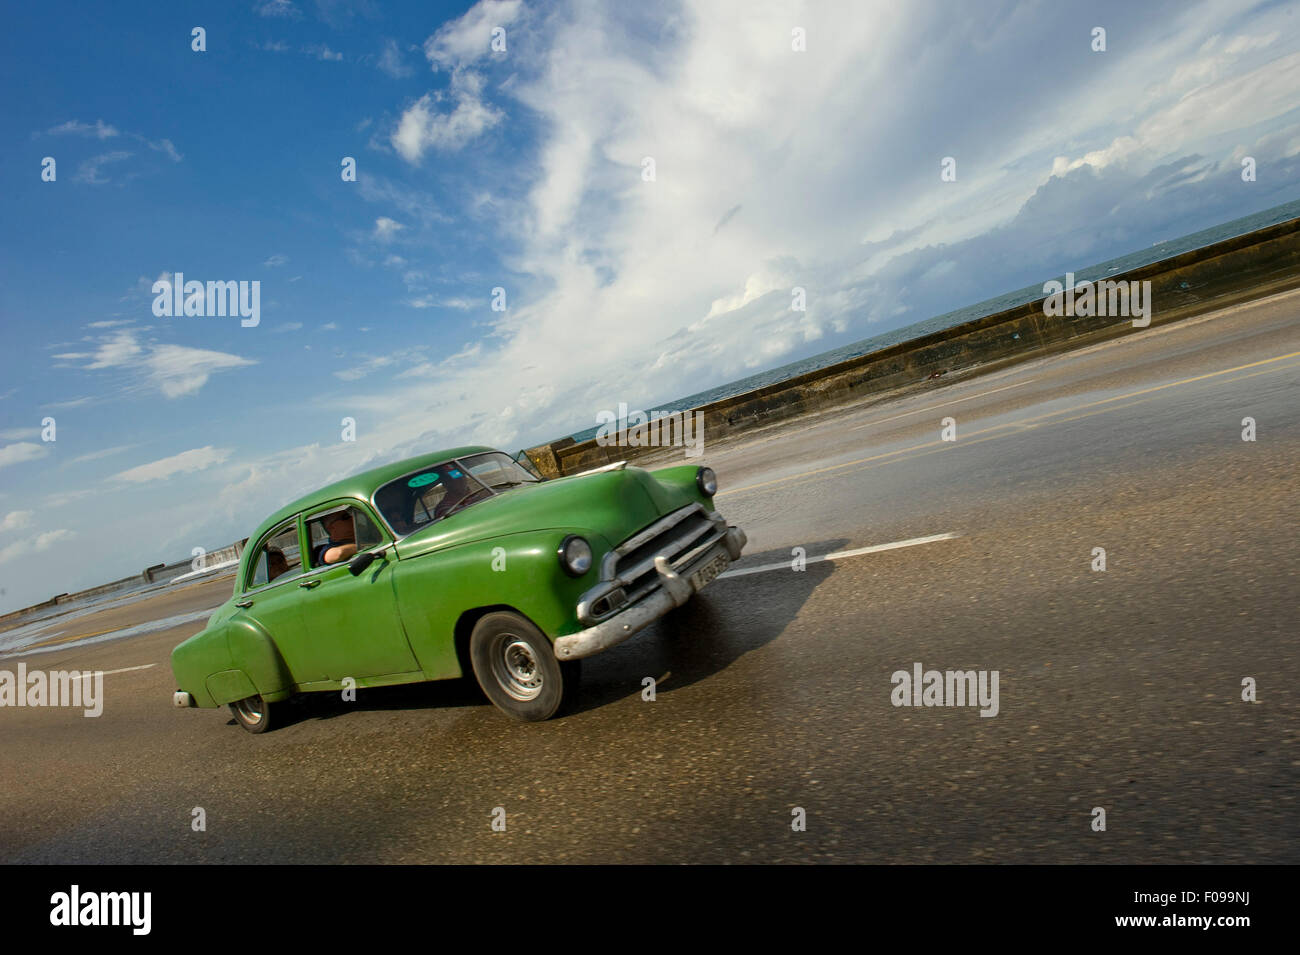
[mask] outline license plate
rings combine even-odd
[[[719,554],[702,568],[691,575],[690,580],[694,589],[699,590],[716,578],[729,565],[729,557],[724,554]]]

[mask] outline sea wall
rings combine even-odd
[[[0,615],[0,629],[8,622],[16,622],[39,611],[74,603],[111,593],[153,583],[165,582],[194,571],[193,558],[174,562],[153,565],[136,574],[107,583],[75,592],[59,594],[43,602]],[[240,541],[204,554],[203,568],[213,569],[229,561],[239,559],[246,541]]]
[[[1111,338],[1144,333],[1128,316],[1048,316],[1041,299],[701,407],[706,442],[724,440],[752,429],[814,411],[853,404],[937,382],[952,372],[1005,365]],[[1107,282],[1149,282],[1152,309],[1149,328],[1300,286],[1300,219],[1295,219],[1106,278]],[[525,451],[546,478],[571,474],[611,462],[662,453],[662,447],[628,447],[626,432],[602,447],[595,438],[578,443],[570,437]]]

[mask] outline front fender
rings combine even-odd
[[[399,560],[393,578],[402,620],[414,653],[428,679],[454,678],[463,675],[455,646],[455,624],[465,612],[488,606],[510,606],[526,616],[552,640],[579,627],[575,612],[579,596],[597,581],[600,558],[612,545],[602,536],[581,528],[522,532]],[[557,555],[560,544],[569,533],[580,534],[590,542],[594,553],[593,568],[581,577],[571,577],[561,569]]]
[[[666,513],[693,503],[700,503],[710,510],[714,509],[713,499],[703,493],[699,488],[697,482],[697,475],[700,469],[698,465],[679,465],[655,470],[650,473],[659,486],[659,495],[656,500],[661,512]]]

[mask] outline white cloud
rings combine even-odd
[[[28,526],[32,523],[33,511],[17,510],[8,513],[0,521],[0,532],[9,532],[22,529]]]
[[[381,216],[376,219],[373,235],[375,239],[381,242],[387,242],[396,237],[399,232],[406,227],[402,224],[390,218]]]
[[[106,165],[122,161],[132,156],[130,152],[119,150],[108,152],[82,161],[73,181],[96,185],[110,183],[110,179],[101,175],[101,168]]]
[[[73,464],[84,463],[97,460],[130,450],[138,445],[133,444],[126,444],[102,449],[84,454],[71,459],[68,463]]]
[[[452,222],[451,218],[441,211],[438,201],[428,193],[380,176],[363,172],[357,179],[362,198],[367,201],[389,205],[425,227]]]
[[[377,356],[368,358],[360,364],[350,368],[335,372],[335,376],[346,381],[358,380],[379,369],[389,367],[393,365],[410,354],[408,350],[391,355]]]
[[[288,257],[282,254],[274,254],[264,261],[263,266],[269,268],[275,268],[285,265],[289,261]]]
[[[1224,52],[1230,55],[1236,55],[1254,50],[1266,48],[1277,40],[1279,32],[1275,30],[1264,36],[1236,36],[1225,45]]]
[[[128,469],[113,476],[113,480],[134,483],[142,483],[165,479],[177,474],[189,473],[211,468],[224,462],[230,455],[230,450],[206,446],[201,448],[188,450],[174,455]]]
[[[448,308],[460,310],[468,310],[484,305],[485,301],[478,301],[463,297],[442,297],[431,295],[427,295],[408,299],[405,303],[410,307],[419,309],[432,308]]]
[[[256,12],[263,17],[272,18],[297,19],[302,15],[291,0],[264,0],[255,7]]]
[[[404,111],[390,139],[391,145],[408,162],[417,164],[427,150],[454,151],[460,149],[500,122],[505,113],[487,104],[481,98],[482,78],[466,70],[453,74],[449,91],[427,93]],[[449,112],[439,112],[437,106],[450,100],[454,105]]]
[[[45,408],[57,410],[84,406],[98,400],[93,396],[81,396],[76,398],[57,402],[52,402],[45,405]]]
[[[1226,136],[1287,112],[1295,105],[1300,86],[1300,53],[1283,56],[1234,76],[1222,76],[1230,60],[1243,51],[1269,45],[1277,36],[1272,33],[1266,42],[1250,42],[1250,38],[1238,37],[1225,50],[1225,55],[1182,64],[1182,80],[1166,90],[1167,95],[1178,93],[1177,100],[1152,112],[1130,133],[1115,137],[1107,146],[1090,151],[1074,161],[1060,155],[1053,161],[1052,174],[1060,176],[1086,164],[1098,169],[1114,163],[1140,159],[1149,164],[1180,153],[1209,139]],[[1212,77],[1215,82],[1201,82]]]
[[[46,444],[38,444],[30,442],[18,442],[0,448],[0,468],[42,458],[50,452]]]
[[[172,344],[159,344],[141,339],[139,331],[121,330],[101,339],[96,350],[88,353],[61,353],[53,357],[66,361],[87,361],[81,367],[87,370],[122,369],[136,376],[133,388],[159,392],[168,399],[197,393],[214,373],[255,364],[253,360],[227,353]]]
[[[58,542],[70,539],[75,536],[73,531],[65,529],[57,529],[39,534],[31,538],[14,542],[0,549],[0,563],[4,563],[17,557],[32,553],[38,553],[46,551]]]
[[[404,61],[401,49],[393,39],[387,39],[384,44],[383,50],[376,64],[381,71],[396,79],[401,79],[413,75],[415,69]]]
[[[426,41],[424,48],[426,56],[436,69],[452,70],[491,55],[492,30],[497,27],[506,28],[518,18],[523,9],[522,0],[481,0],[458,19],[444,24]],[[507,52],[509,49],[509,34],[507,30]]]
[[[176,345],[160,345],[153,348],[144,363],[148,371],[150,383],[168,399],[197,393],[215,372],[253,365],[255,361],[227,353]]]
[[[333,62],[342,61],[343,57],[342,53],[334,51],[324,44],[316,44],[304,48],[303,52],[307,53],[314,56],[319,60]]]
[[[183,158],[170,139],[164,138],[156,141],[147,141],[150,148],[156,151],[162,152],[175,162],[181,162]]]
[[[119,135],[119,131],[114,127],[104,123],[101,118],[93,124],[85,123],[75,120],[71,120],[47,130],[47,134],[55,135],[70,134],[91,136],[100,139],[110,138]]]

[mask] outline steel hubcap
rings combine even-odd
[[[503,690],[514,699],[521,701],[532,700],[540,694],[544,682],[541,670],[531,645],[514,635],[506,634],[498,638],[495,651],[492,655],[494,676]]]
[[[239,701],[235,705],[236,709],[246,722],[253,724],[257,724],[261,722],[264,715],[262,709],[260,696]]]

